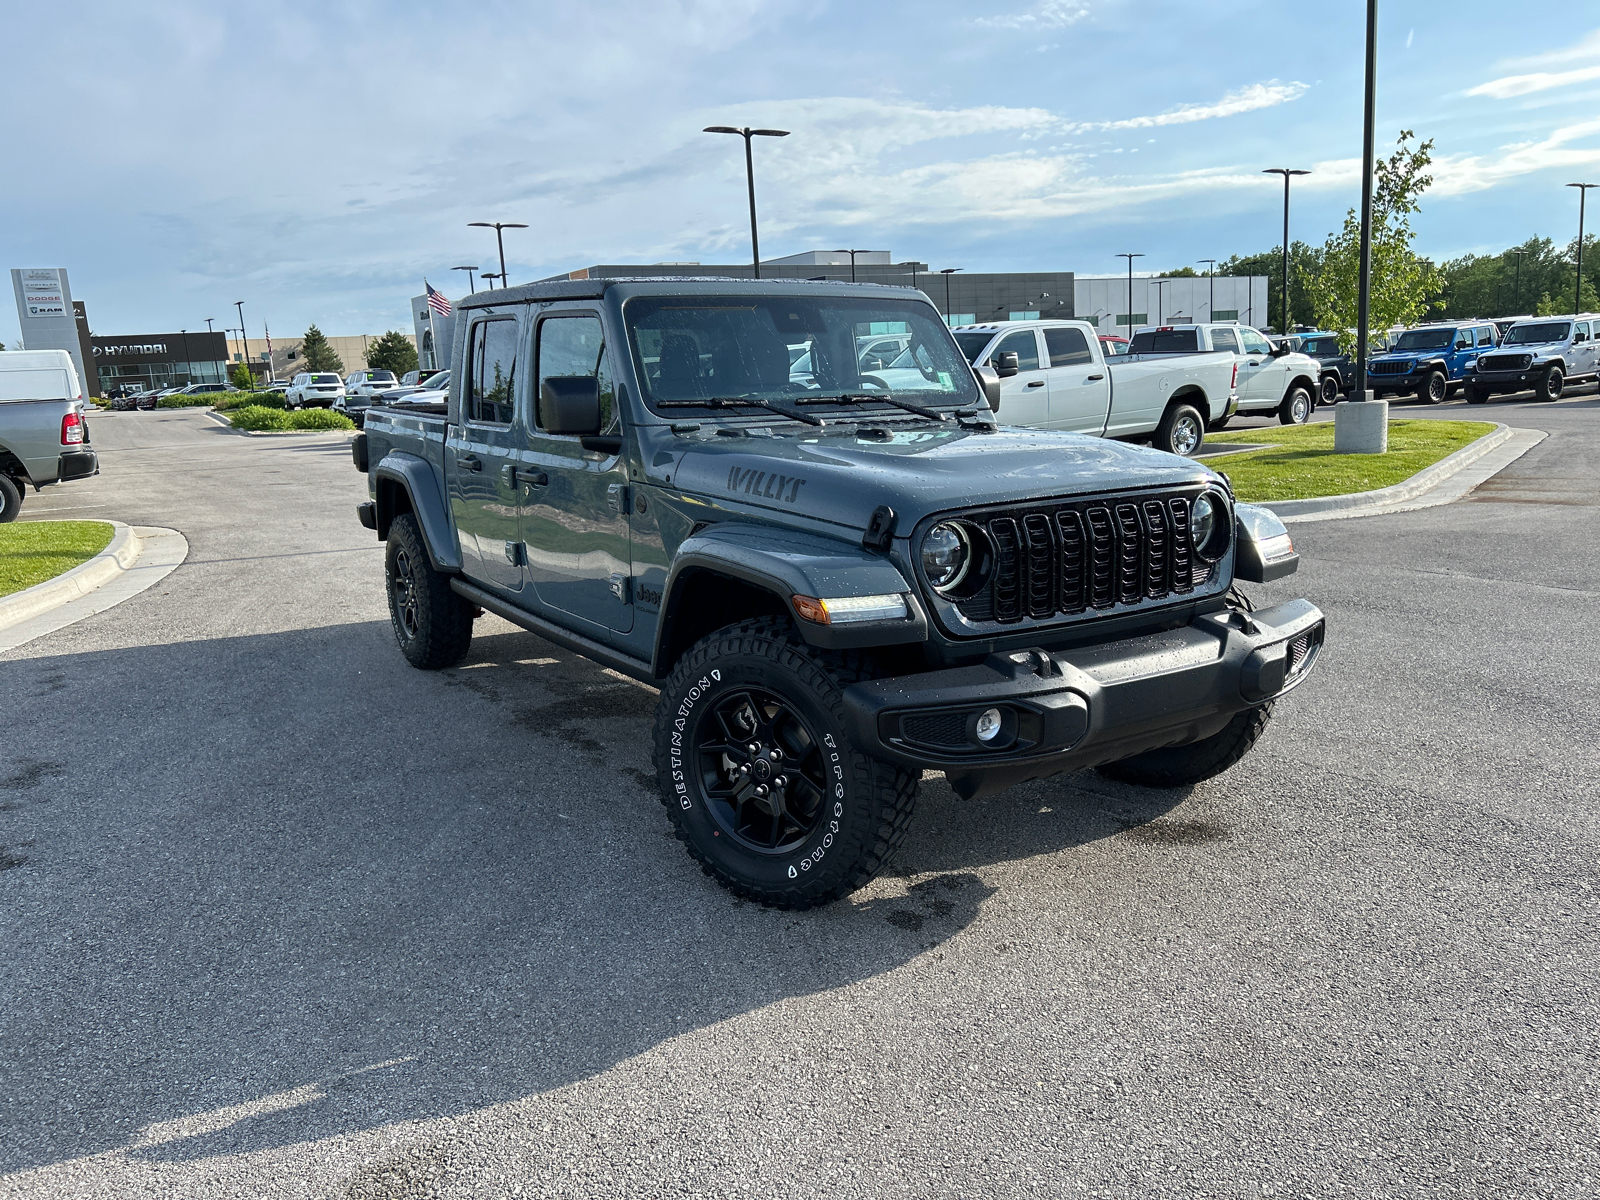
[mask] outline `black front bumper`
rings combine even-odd
[[[1489,391],[1522,391],[1538,387],[1549,364],[1537,364],[1520,370],[1490,371],[1476,371],[1466,378],[1468,384]]]
[[[1231,610],[1201,616],[1182,628],[1061,652],[1034,649],[995,654],[977,665],[858,683],[844,692],[857,744],[868,753],[914,769],[941,768],[957,792],[968,797],[1065,771],[1116,761],[1147,750],[1199,740],[1220,731],[1235,714],[1281,696],[1309,675],[1324,639],[1324,614],[1306,600],[1295,600],[1254,614]],[[992,709],[1000,712],[1000,733],[985,745],[974,732],[980,714]]]

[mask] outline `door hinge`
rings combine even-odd
[[[610,484],[607,491],[609,505],[612,510],[620,515],[628,513],[629,505],[629,490],[626,484]]]
[[[507,541],[505,545],[505,555],[509,564],[515,566],[527,566],[525,544],[519,541],[515,542]]]
[[[620,574],[611,574],[609,583],[612,594],[624,604],[632,604],[631,591],[631,577]]]

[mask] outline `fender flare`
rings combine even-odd
[[[416,517],[434,569],[446,573],[460,572],[462,565],[460,550],[449,515],[437,469],[426,460],[416,455],[400,451],[391,451],[372,469],[376,506],[376,531],[380,540],[386,540],[394,515],[407,510],[397,502],[400,494],[407,496],[409,509]]]
[[[708,575],[739,581],[774,595],[807,642],[820,648],[839,649],[923,642],[928,634],[928,621],[917,591],[888,557],[843,541],[783,529],[730,522],[711,525],[680,544],[665,582],[652,662],[658,673],[669,658],[682,602],[696,580]],[[838,626],[816,624],[794,612],[793,595],[821,598],[856,597],[900,593],[907,600],[907,616]]]

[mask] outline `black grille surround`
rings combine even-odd
[[[1152,491],[1047,500],[945,514],[926,520],[913,542],[913,557],[920,562],[921,536],[940,521],[960,521],[987,534],[994,560],[986,583],[974,595],[947,599],[927,588],[954,633],[977,636],[1128,613],[1206,597],[1225,590],[1233,544],[1218,563],[1206,564],[1193,553],[1189,532],[1190,508],[1201,491],[1221,492],[1216,486],[1197,483]],[[1231,504],[1227,519],[1232,528]]]
[[[1476,361],[1479,371],[1518,371],[1527,370],[1532,364],[1532,354],[1500,354],[1482,356]]]
[[[1412,361],[1378,361],[1370,364],[1369,373],[1375,375],[1395,375],[1411,373],[1415,365]]]

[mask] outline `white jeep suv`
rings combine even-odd
[[[285,394],[285,404],[290,409],[309,407],[329,408],[343,399],[345,389],[338,375],[334,373],[300,373],[295,376]]]

